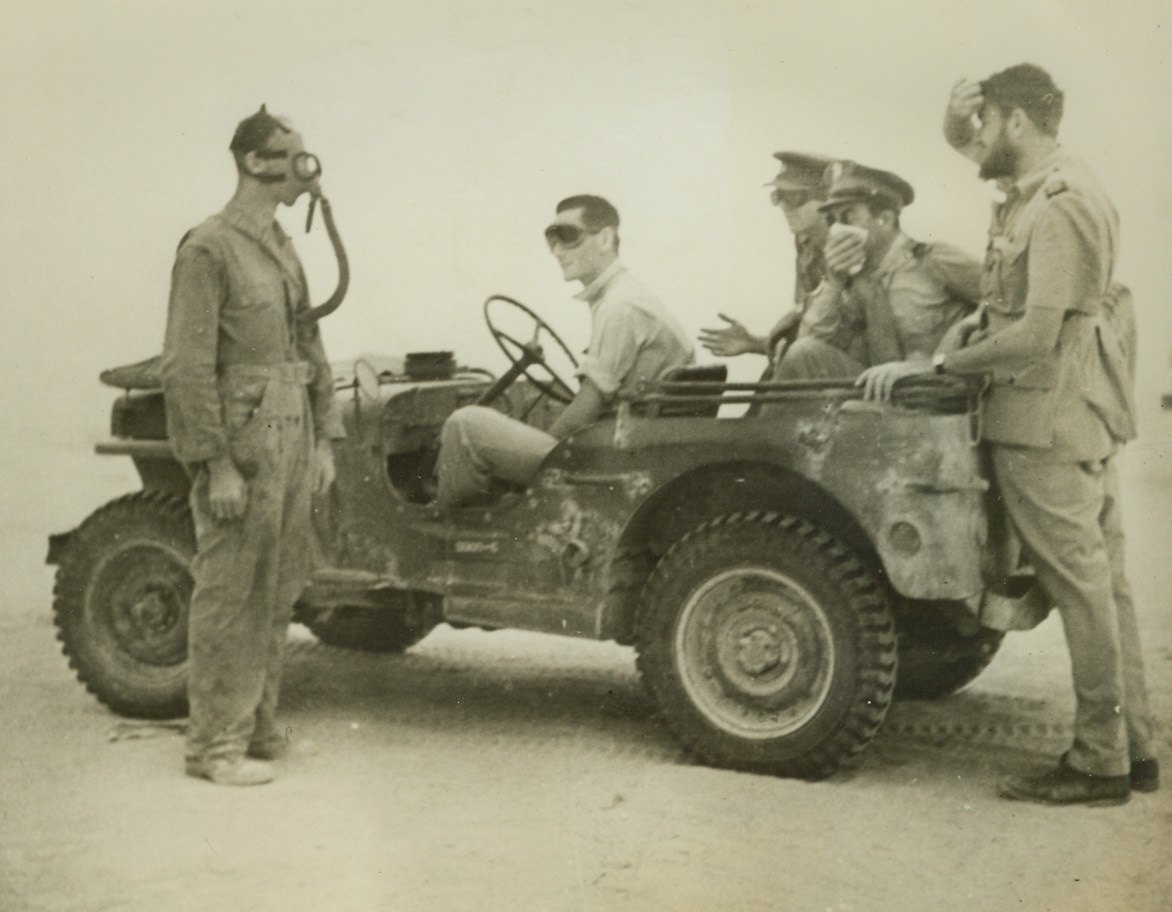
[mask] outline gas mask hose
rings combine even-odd
[[[337,285],[333,293],[325,302],[301,314],[299,320],[303,325],[307,325],[333,313],[340,305],[348,289],[350,275],[348,258],[334,221],[329,200],[323,196],[315,195],[311,197],[307,220],[306,231],[311,227],[316,202],[320,202],[323,220],[336,258],[338,269],[338,278]]]

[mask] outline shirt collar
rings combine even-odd
[[[229,201],[222,213],[224,220],[230,225],[258,242],[262,244],[272,243],[279,247],[283,243],[284,235],[278,223],[274,220],[270,220],[267,224],[257,219],[250,211]]]
[[[882,277],[892,273],[903,263],[913,256],[912,241],[907,235],[900,231],[894,240],[876,269],[876,275]]]
[[[1065,152],[1061,147],[1057,147],[1045,157],[1033,168],[1012,185],[1006,195],[1007,201],[1017,198],[1025,200],[1030,198],[1035,194],[1058,164],[1067,157]]]
[[[620,260],[616,258],[594,281],[582,289],[575,297],[594,305],[602,296],[606,288],[625,268]]]

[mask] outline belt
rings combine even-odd
[[[251,379],[275,379],[302,385],[306,385],[312,382],[315,373],[313,364],[305,361],[294,361],[259,365],[239,364],[222,365],[220,369],[221,375],[228,378]]]

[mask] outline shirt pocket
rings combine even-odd
[[[987,255],[986,268],[990,273],[994,303],[1002,309],[1017,309],[1024,305],[1022,298],[1024,287],[1026,264],[1023,257],[1028,246],[1028,239],[1016,239],[1010,236],[996,236],[991,239]]]
[[[245,270],[233,277],[230,299],[242,308],[252,308],[277,306],[284,307],[286,294],[284,278],[280,271],[274,268]]]

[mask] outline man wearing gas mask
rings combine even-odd
[[[900,229],[900,213],[914,201],[914,190],[905,180],[892,173],[843,160],[829,168],[830,188],[826,201],[820,207],[831,227],[825,249],[826,279],[809,301],[800,337],[775,369],[774,380],[857,377],[868,366],[907,359],[928,362],[950,327],[975,308],[979,299],[981,265],[976,259],[949,245],[916,243]]]
[[[332,376],[315,323],[304,318],[309,306],[305,275],[291,242],[274,218],[278,204],[292,206],[304,192],[320,196],[320,166],[288,123],[262,109],[239,123],[229,147],[239,172],[236,191],[224,209],[187,233],[179,246],[173,271],[162,367],[169,433],[176,456],[192,473],[191,505],[197,540],[189,624],[187,774],[225,785],[257,785],[272,780],[271,764],[286,747],[274,719],[287,628],[294,604],[306,583],[311,562],[311,496],[330,487],[335,474],[330,440],[345,436],[334,401]]]

